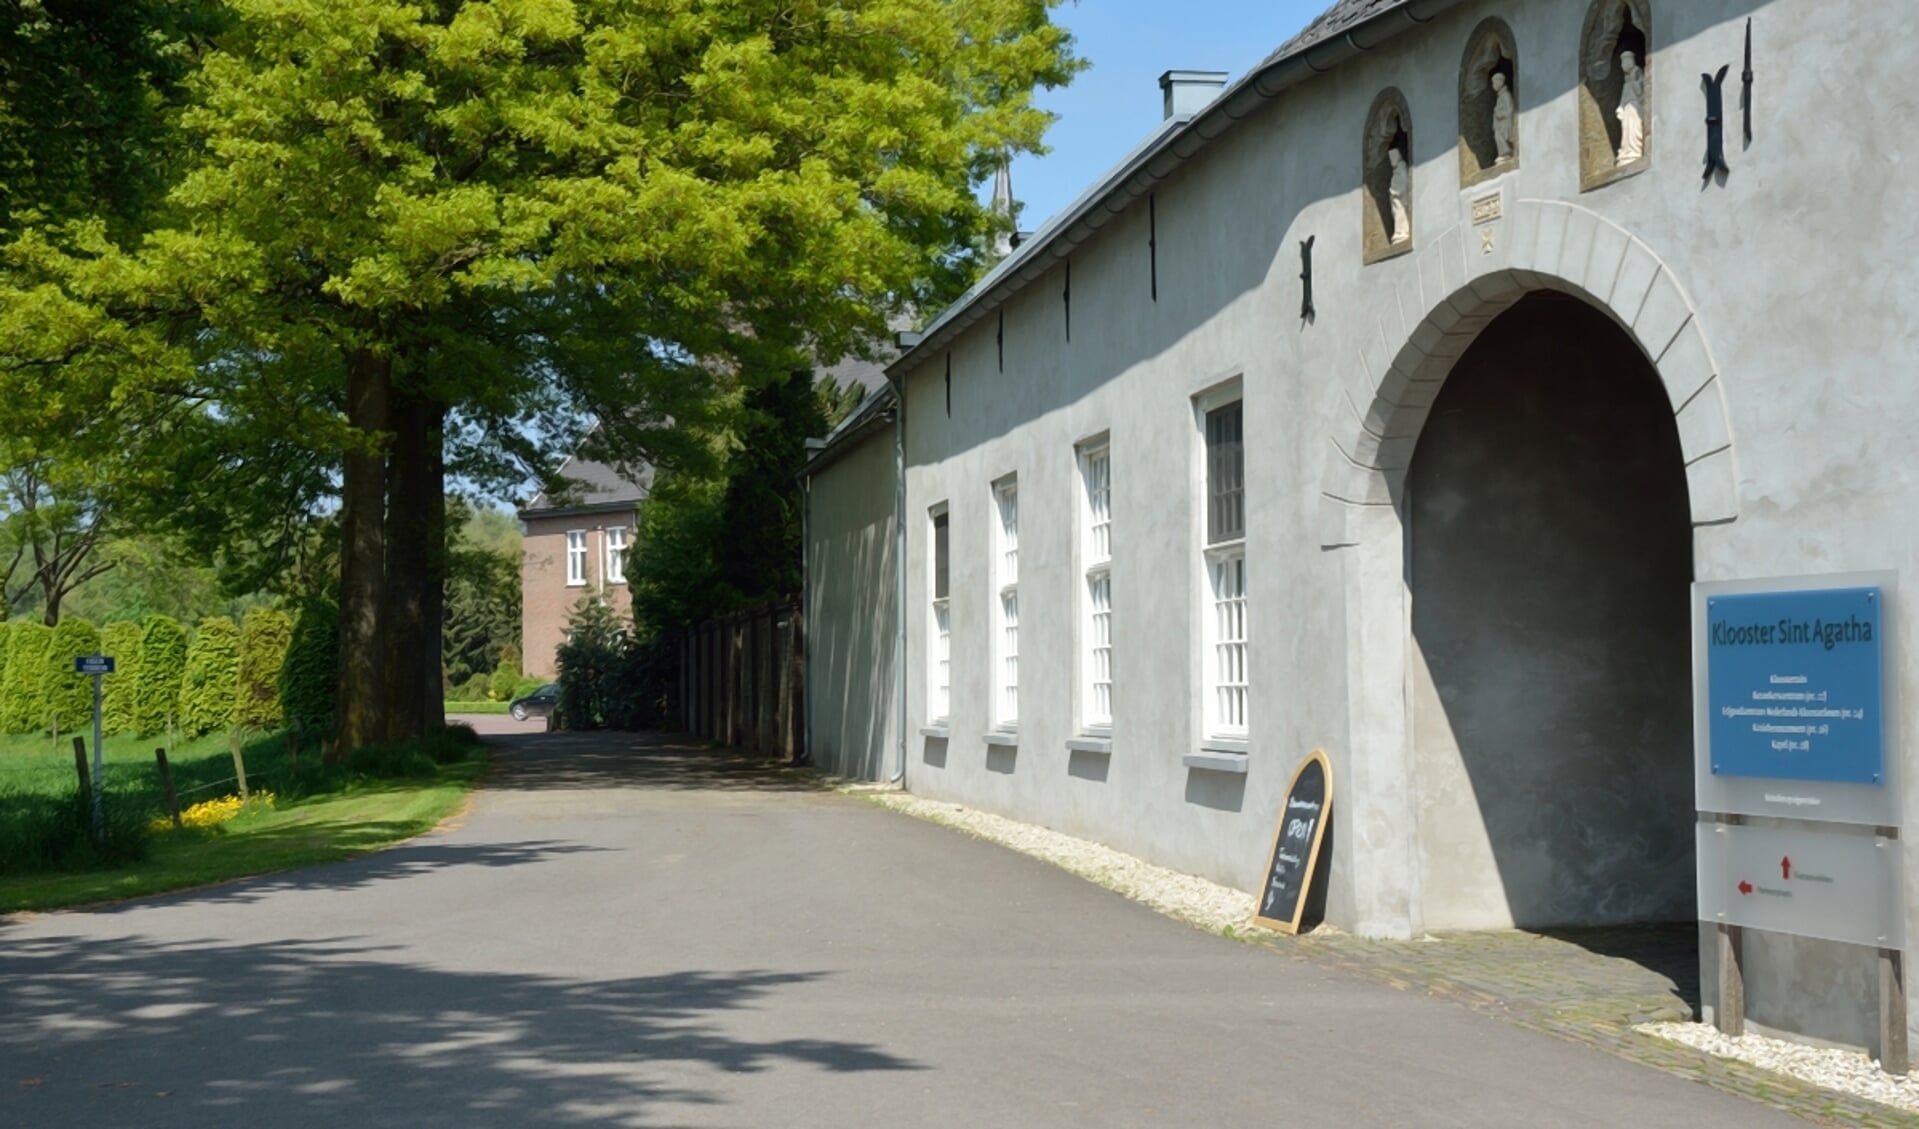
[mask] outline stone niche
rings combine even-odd
[[[1649,0],[1595,0],[1586,15],[1580,50],[1580,81],[1578,89],[1580,135],[1581,191],[1588,191],[1642,171],[1650,164],[1652,112]],[[1622,64],[1622,54],[1631,54],[1637,66],[1637,104],[1622,118],[1622,100],[1629,100],[1629,78]],[[1638,146],[1625,134],[1637,124]]]
[[[1497,18],[1489,18],[1480,23],[1468,39],[1460,70],[1458,148],[1462,189],[1516,169],[1519,163],[1517,53],[1514,36],[1509,26]]]
[[[1406,98],[1395,88],[1386,88],[1376,98],[1367,116],[1362,148],[1363,218],[1363,262],[1372,263],[1412,251],[1412,149],[1410,135],[1410,114]]]

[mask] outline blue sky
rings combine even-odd
[[[1068,88],[1038,94],[1038,104],[1059,116],[1045,140],[1053,151],[1044,157],[1019,156],[1012,165],[1014,194],[1025,206],[1019,226],[1032,231],[1078,196],[1088,184],[1127,153],[1162,119],[1158,76],[1168,69],[1222,70],[1235,80],[1332,3],[1326,0],[1071,0],[1054,10],[1054,20],[1074,33],[1076,53],[1092,63]]]

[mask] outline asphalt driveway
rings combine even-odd
[[[1775,1111],[1437,1001],[1397,992],[1190,929],[1035,860],[710,752],[639,737],[548,735],[501,719],[496,777],[460,824],[358,861],[86,912],[0,920],[0,1126],[899,1126],[1269,1126],[1301,1121],[1338,1126],[1758,1126],[1803,1124]]]

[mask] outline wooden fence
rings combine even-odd
[[[674,697],[680,728],[688,733],[793,763],[804,754],[804,652],[800,603],[792,601],[762,607],[712,621],[680,633],[677,638],[677,692]]]

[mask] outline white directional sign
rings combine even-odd
[[[1903,859],[1901,842],[1868,833],[1701,822],[1697,826],[1699,916],[1705,921],[1881,948],[1901,949],[1905,942]]]

